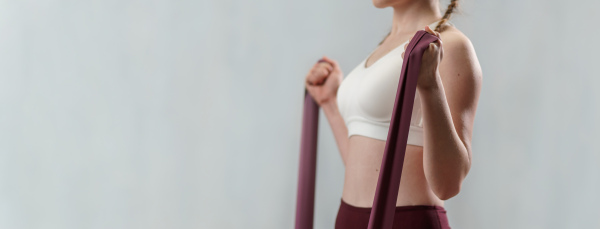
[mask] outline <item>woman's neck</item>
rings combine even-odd
[[[441,19],[442,16],[439,10],[439,5],[438,0],[429,1],[425,0],[420,0],[418,1],[411,1],[405,4],[392,6],[393,10],[392,28],[390,36],[393,36],[408,33],[412,33],[416,30],[423,29],[424,25],[427,25]]]

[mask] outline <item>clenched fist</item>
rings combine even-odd
[[[443,51],[441,38],[439,32],[433,31],[429,26],[425,26],[425,31],[433,35],[438,37],[440,39],[430,44],[423,54],[422,59],[422,63],[420,69],[417,85],[417,88],[422,89],[427,89],[433,87],[436,83],[437,79],[435,78],[439,77],[438,67],[443,57]],[[404,51],[410,42],[410,41],[404,46]],[[402,54],[404,57],[404,52]]]
[[[337,62],[325,56],[315,63],[306,76],[305,82],[305,86],[309,94],[315,99],[316,103],[320,106],[323,104],[336,101],[337,91],[343,79],[343,74]]]

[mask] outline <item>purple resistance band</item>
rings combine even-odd
[[[415,94],[423,54],[430,44],[439,39],[435,36],[430,34],[423,30],[418,30],[408,45],[404,55],[399,83],[381,166],[375,196],[369,221],[368,229],[392,229],[396,204],[403,165]],[[319,106],[305,89],[305,95],[303,111],[299,173],[297,195],[296,216],[295,229],[313,229],[316,165]]]

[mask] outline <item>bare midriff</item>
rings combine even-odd
[[[381,140],[371,138],[359,135],[352,135],[349,139],[349,148],[345,164],[345,173],[342,199],[349,204],[359,207],[372,207],[374,199],[383,156],[386,142]],[[423,146],[407,145],[400,184],[396,206],[419,205],[433,205],[444,206],[444,201],[438,198],[430,188],[424,173],[423,158]]]

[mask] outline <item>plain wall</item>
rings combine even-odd
[[[0,228],[293,228],[294,218],[304,76],[312,64],[324,54],[340,62],[345,75],[365,57],[390,30],[392,9],[376,9],[370,1],[328,1],[224,0],[220,1],[164,0],[143,1],[125,0],[82,1],[64,0],[27,1],[0,1]],[[452,22],[471,39],[483,69],[483,86],[476,117],[473,141],[473,165],[460,194],[445,203],[452,228],[468,229],[485,228],[600,228],[600,146],[600,98],[598,66],[598,1],[485,1],[461,0],[462,14],[454,14]],[[342,192],[344,168],[326,117],[321,112],[315,221],[315,228],[333,228]]]

